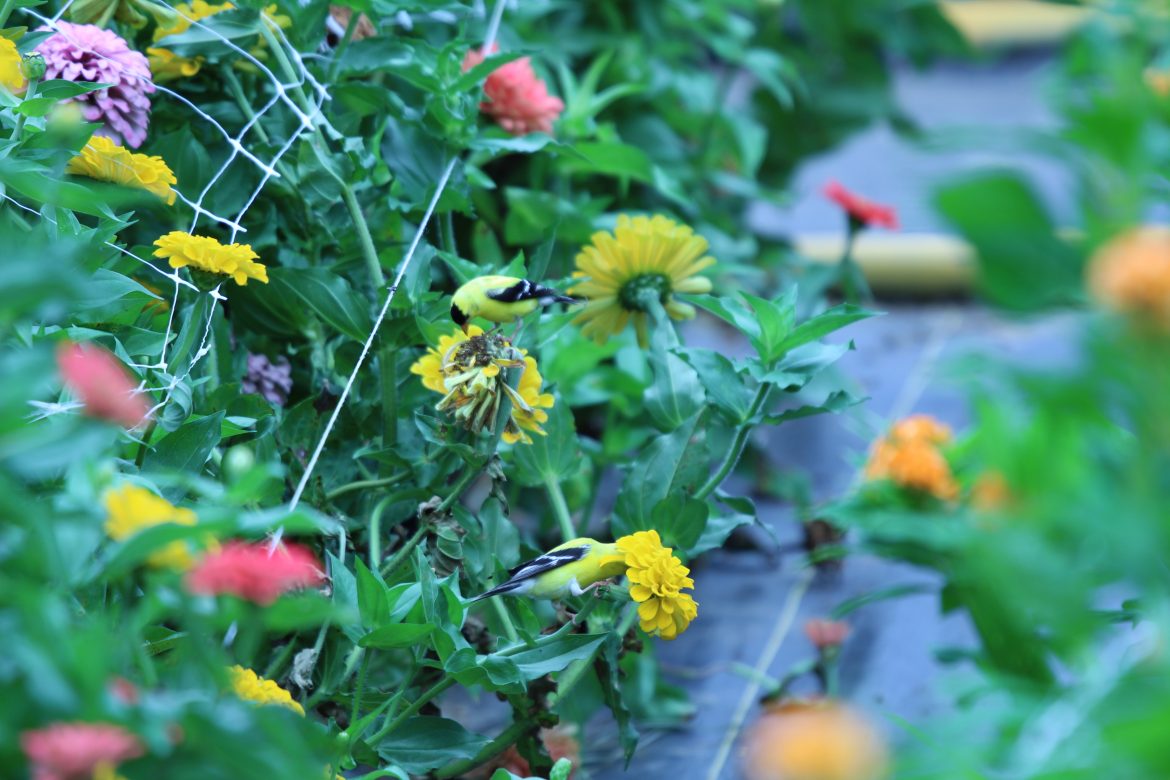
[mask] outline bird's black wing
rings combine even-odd
[[[529,300],[537,300],[543,304],[555,302],[572,303],[577,299],[561,294],[554,289],[534,283],[526,279],[522,279],[510,286],[486,291],[487,296],[491,299],[505,303],[514,303]]]
[[[509,571],[509,582],[517,582],[532,578],[540,574],[581,559],[587,554],[590,548],[588,544],[561,549],[545,553],[533,559],[520,564]]]

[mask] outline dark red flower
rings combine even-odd
[[[898,229],[899,225],[896,211],[891,207],[871,201],[850,191],[836,181],[830,181],[824,188],[824,195],[842,207],[850,218],[866,226],[878,225],[893,230]]]
[[[30,764],[33,780],[88,780],[99,766],[114,768],[121,762],[144,755],[144,749],[138,737],[118,725],[106,723],[62,723],[53,723],[45,728],[22,732],[20,739],[21,747]]]
[[[233,541],[204,556],[187,575],[185,581],[187,589],[192,593],[209,595],[228,594],[262,605],[272,604],[281,594],[292,590],[320,585],[324,579],[324,574],[315,556],[306,548],[295,544],[281,545],[270,552],[269,545]]]
[[[136,385],[127,374],[122,364],[112,353],[95,344],[80,344],[65,342],[57,350],[57,361],[60,373],[64,381],[84,405],[86,414],[115,422],[127,428],[133,428],[139,425],[146,419],[150,409],[146,396],[136,391]]]

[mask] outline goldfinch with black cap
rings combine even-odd
[[[522,563],[508,572],[509,579],[471,600],[476,601],[498,595],[519,595],[540,599],[560,599],[570,596],[579,596],[602,581],[623,574],[627,568],[622,554],[614,543],[602,543],[590,538],[584,537],[568,541],[533,559]]]
[[[577,299],[562,294],[556,290],[522,278],[498,275],[486,275],[472,279],[457,289],[452,298],[451,319],[466,332],[471,319],[478,317],[500,324],[512,322],[523,317],[541,307],[555,302],[566,303],[577,303]]]

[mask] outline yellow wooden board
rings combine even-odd
[[[945,0],[939,4],[944,14],[971,44],[978,47],[1051,44],[1061,41],[1083,22],[1092,11],[1084,6],[1062,5],[1034,0]]]

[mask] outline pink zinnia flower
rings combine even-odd
[[[119,763],[144,755],[143,745],[137,737],[120,726],[106,723],[67,723],[61,722],[41,729],[22,732],[20,739],[21,747],[31,766],[33,780],[88,780],[99,767],[115,768]]]
[[[807,620],[804,626],[804,630],[811,643],[819,649],[835,648],[844,643],[851,631],[850,626],[845,622],[819,618]]]
[[[85,120],[93,122],[102,122],[104,126],[96,132],[135,149],[145,141],[151,103],[147,95],[155,91],[147,59],[143,54],[130,49],[125,40],[111,31],[92,25],[72,24],[64,21],[56,23],[59,30],[36,47],[46,63],[45,79],[62,79],[78,82],[106,83],[113,86],[70,99],[82,105]]]
[[[836,181],[831,181],[824,187],[824,195],[842,207],[850,218],[865,226],[878,225],[893,230],[898,229],[899,225],[896,211],[891,207],[871,201],[850,191]]]
[[[293,544],[279,546],[270,553],[268,545],[233,541],[204,556],[186,576],[186,587],[192,593],[209,595],[228,594],[262,605],[270,604],[286,591],[319,585],[325,578],[316,558],[307,548]]]
[[[117,358],[107,350],[94,344],[78,344],[65,342],[57,350],[57,361],[60,373],[66,384],[84,404],[86,413],[91,416],[116,422],[127,428],[137,427],[146,419],[150,408],[144,395],[136,392],[136,387]]]
[[[549,94],[545,83],[535,75],[529,57],[522,57],[499,67],[485,79],[484,92],[488,99],[479,105],[483,112],[493,116],[502,128],[513,135],[522,135],[538,131],[551,134],[553,122],[557,119],[564,108],[564,103],[558,98]],[[472,50],[466,54],[463,64],[464,72],[483,62],[485,58],[479,50]],[[493,54],[497,47],[493,46]]]

